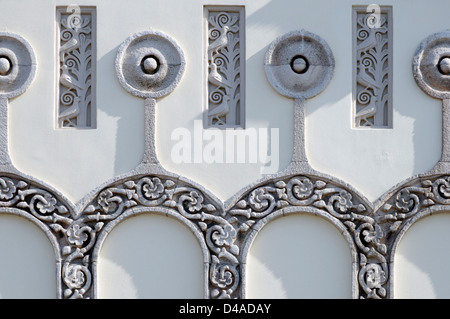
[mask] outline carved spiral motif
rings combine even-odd
[[[73,91],[66,91],[61,95],[60,100],[62,104],[68,106],[68,105],[72,105],[74,102],[76,95]]]
[[[183,203],[183,205],[186,209],[188,211],[191,213],[199,212],[202,208],[203,198],[197,191],[192,191],[188,193],[190,194],[183,195],[179,198]]]
[[[381,22],[379,17],[378,19],[376,14],[371,14],[367,16],[366,20],[366,24],[369,28],[373,28],[377,26],[377,25],[381,25]],[[380,15],[378,16],[380,17]]]
[[[446,204],[450,204],[450,179],[448,176],[447,178],[443,178],[439,179],[435,182],[434,193],[433,191],[435,198],[440,202],[438,203]]]
[[[360,270],[359,279],[360,284],[363,289],[369,298],[379,299],[386,296],[386,290],[383,286],[386,281],[386,275],[382,267],[378,264],[370,263],[365,266]]]
[[[309,198],[312,194],[314,190],[314,186],[311,180],[305,177],[300,179],[296,178],[290,180],[288,184],[288,189],[292,189],[292,193],[297,199],[302,200]]]
[[[210,93],[210,97],[209,98],[212,103],[218,104],[222,102],[224,98],[225,94],[224,92],[219,89],[216,89]]]
[[[64,41],[68,41],[74,37],[74,30],[70,29],[66,29],[61,32],[61,39]]]
[[[363,90],[358,93],[357,98],[358,103],[364,105],[368,104],[371,100],[373,96],[370,92],[366,90]]]
[[[361,41],[365,40],[367,37],[368,39],[369,33],[367,29],[360,29],[359,31],[358,29],[357,35],[357,39]]]
[[[234,20],[233,22],[229,14],[225,12],[221,12],[216,18],[218,23],[220,27],[222,27],[229,24],[234,24]]]
[[[270,203],[274,201],[274,197],[268,193],[267,192],[264,188],[259,188],[251,192],[251,193],[249,197],[249,204],[252,209],[258,212],[264,211],[265,210],[270,207]]]
[[[366,68],[371,68],[369,67],[375,68],[376,64],[376,61],[375,61],[373,56],[368,55],[364,55],[364,56],[361,60],[361,65],[365,67]]]
[[[147,199],[152,200],[159,198],[160,198],[165,191],[165,188],[160,179],[156,177],[152,178],[144,178],[139,181],[137,185],[140,194]]]
[[[69,57],[65,59],[65,64],[71,71],[74,68],[78,68],[79,66],[79,62],[76,58],[75,56],[69,56]]]
[[[335,195],[330,198],[330,200],[333,204],[334,208],[340,213],[346,213],[349,209],[353,207],[352,201],[352,197],[350,193],[346,191],[342,190],[343,191],[340,191],[338,195]]]
[[[396,207],[401,211],[406,213],[407,212],[411,212],[419,203],[419,197],[415,194],[411,193],[408,189],[403,189],[397,194],[396,199]]]
[[[15,196],[16,192],[16,187],[14,183],[11,179],[5,178],[0,178],[0,200],[9,200],[13,198]]]

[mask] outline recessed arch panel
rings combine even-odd
[[[450,263],[450,252],[447,245],[450,241],[450,214],[447,213],[440,214],[429,216],[414,221],[399,240],[393,252],[394,264],[393,270],[394,274],[393,281],[394,298],[399,299],[423,299],[450,298],[450,294],[448,287],[450,284],[450,277],[448,274],[448,266]]]
[[[246,298],[352,298],[352,253],[349,245],[350,241],[344,237],[341,230],[324,218],[313,215],[315,214],[295,213],[286,216],[280,214],[278,218],[273,219],[259,231],[247,252],[246,261]]]
[[[141,212],[138,216],[126,217],[114,224],[102,241],[97,257],[98,261],[97,270],[98,277],[97,290],[97,298],[171,298],[196,299],[204,297],[204,285],[198,285],[204,281],[204,250],[198,239],[188,227],[178,219],[168,215],[152,212]]]
[[[0,217],[0,298],[7,299],[52,299],[57,298],[57,288],[55,248],[55,243],[51,243],[46,233],[37,225],[28,218],[15,214],[1,212]]]

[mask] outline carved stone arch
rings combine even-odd
[[[204,296],[207,297],[208,293],[207,286],[209,265],[211,257],[203,235],[195,225],[193,222],[171,210],[163,207],[154,207],[150,208],[144,207],[139,207],[135,208],[132,208],[123,213],[115,219],[108,223],[99,234],[95,245],[94,246],[92,254],[93,272],[96,279],[98,273],[97,270],[100,253],[104,242],[112,230],[119,224],[131,218],[132,217],[147,214],[156,214],[161,216],[165,216],[178,221],[192,233],[200,246],[203,258],[204,284]],[[98,299],[98,280],[93,281],[93,297]]]
[[[37,218],[28,213],[16,208],[8,208],[0,207],[0,216],[4,215],[8,215],[20,217],[30,222],[41,231],[45,234],[45,236],[49,241],[52,247],[54,253],[55,259],[57,266],[61,264],[61,259],[62,261],[61,255],[60,246],[58,241],[51,229],[48,226],[48,225],[41,221]],[[58,287],[60,282],[57,281]]]
[[[440,208],[432,213],[431,209],[425,209],[418,212],[400,227],[397,234],[392,238],[392,242],[391,246],[389,250],[389,265],[390,271],[393,275],[395,268],[395,256],[396,258],[398,248],[403,239],[405,234],[409,231],[411,227],[415,225],[418,221],[422,220],[427,217],[450,210],[450,206],[446,209]],[[389,278],[389,294],[391,299],[395,299],[395,284],[394,277]]]
[[[43,231],[51,243],[55,257],[57,275],[56,282],[57,297],[61,296],[63,285],[61,281],[62,267],[64,260],[64,247],[66,244],[66,227],[72,223],[75,216],[74,209],[72,203],[57,191],[46,185],[41,181],[10,169],[0,174],[0,214],[9,214],[26,218]]]
[[[101,244],[111,228],[122,220],[132,215],[141,214],[145,212],[157,212],[178,219],[188,226],[200,241],[203,254],[205,277],[205,297],[216,297],[226,295],[229,290],[238,283],[238,260],[239,248],[235,243],[236,232],[233,226],[224,213],[222,203],[206,190],[187,179],[161,170],[156,174],[136,171],[113,180],[90,194],[88,198],[83,201],[83,205],[79,210],[80,214],[72,227],[74,236],[71,250],[78,252],[75,260],[66,265],[70,276],[77,279],[75,285],[66,290],[65,298],[95,298],[97,293],[91,286],[96,286],[97,274],[95,269]],[[63,273],[63,281],[68,282]],[[99,235],[101,240],[99,244]]]
[[[61,290],[61,269],[62,259],[60,247],[57,237],[52,231],[48,225],[41,221],[37,218],[33,216],[29,213],[17,208],[10,208],[0,207],[0,224],[4,216],[12,216],[20,218],[22,223],[25,222],[31,224],[31,227],[38,229],[48,241],[49,242],[45,242],[45,246],[51,246],[51,251],[53,252],[54,264],[54,269],[56,272],[56,277],[53,273],[56,285],[55,289],[55,294],[53,298],[57,298],[60,294]],[[27,259],[31,258],[29,253],[28,253]],[[20,274],[23,276],[28,274]],[[2,271],[1,266],[0,271]]]
[[[247,258],[254,242],[256,238],[264,227],[273,221],[285,217],[304,214],[311,216],[315,216],[333,225],[338,231],[347,244],[351,255],[352,281],[351,285],[352,289],[351,294],[353,298],[358,298],[358,267],[354,265],[358,264],[358,256],[357,247],[351,234],[343,223],[336,218],[313,207],[304,207],[288,206],[272,213],[257,222],[252,228],[243,241],[241,262],[242,272],[242,297],[246,299],[246,278]]]
[[[238,235],[237,245],[242,248],[244,243],[254,230],[258,230],[257,223],[265,219],[272,219],[271,214],[282,214],[291,210],[296,211],[310,212],[331,219],[352,238],[354,259],[354,265],[353,298],[384,298],[388,295],[386,287],[389,273],[386,255],[387,249],[374,218],[372,204],[349,185],[337,179],[311,170],[308,174],[293,171],[284,175],[280,174],[264,180],[247,188],[234,197],[227,210],[229,220],[234,219],[235,228]],[[240,263],[244,261],[240,253]],[[239,292],[243,289],[240,285]],[[264,225],[264,221],[259,224]]]
[[[388,249],[389,267],[392,273],[394,266],[394,261],[399,244],[407,231],[420,220],[429,216],[449,212],[450,210],[450,175],[438,173],[428,173],[412,177],[394,187],[381,198],[380,202],[376,205],[375,214],[380,233]],[[389,294],[390,298],[394,298],[394,281],[389,277]]]
[[[423,218],[431,215],[450,211],[450,175],[439,173],[427,173],[414,176],[401,183],[394,187],[384,195],[376,205],[374,216],[376,220],[379,234],[382,241],[387,248],[387,253],[389,265],[392,274],[395,255],[399,244],[404,235],[415,223]],[[389,297],[393,299],[394,285],[392,278],[388,278]]]

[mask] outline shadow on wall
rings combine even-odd
[[[43,231],[36,226],[36,224],[29,221],[22,217],[15,216],[2,213],[0,217],[0,299],[52,299],[56,298],[56,258],[52,245]]]
[[[315,298],[351,298],[352,258],[348,244],[340,232],[330,223],[322,218],[303,214],[296,214],[274,220],[265,226],[257,236],[249,252],[247,268],[247,298],[274,298],[278,299]]]
[[[246,21],[247,35],[247,69],[252,70],[253,74],[247,73],[246,92],[247,96],[247,122],[266,123],[270,128],[279,128],[279,171],[283,170],[291,161],[293,149],[293,112],[294,100],[279,94],[274,90],[267,79],[264,68],[264,58],[270,44],[278,37],[288,32],[302,29],[316,34],[321,37],[330,45],[334,55],[338,52],[333,48],[334,34],[340,31],[325,30],[322,20],[314,16],[311,12],[320,12],[324,6],[318,1],[310,4],[306,11],[301,1],[270,1],[248,16]],[[306,118],[318,108],[323,108],[325,103],[329,104],[330,101],[339,101],[349,94],[345,81],[341,81],[337,78],[339,70],[335,70],[334,76],[327,88],[317,96],[306,100]],[[258,99],[264,93],[264,103],[258,103]],[[308,146],[308,134],[309,130],[307,125],[306,142]],[[331,11],[335,5],[328,5]],[[257,39],[252,43],[251,36]],[[330,25],[335,22],[329,21]]]
[[[394,264],[394,296],[396,299],[403,298],[418,298],[422,299],[431,298],[450,298],[450,293],[448,289],[450,282],[450,278],[448,274],[448,265],[450,265],[450,253],[448,249],[448,242],[450,242],[450,235],[448,231],[450,223],[450,216],[447,211],[446,213],[439,215],[425,217],[417,222],[407,231],[397,247]]]
[[[101,80],[97,85],[98,95],[98,113],[97,117],[106,116],[111,117],[116,123],[116,135],[109,140],[115,141],[115,157],[110,160],[114,160],[114,176],[126,173],[133,169],[141,162],[144,148],[144,104],[143,99],[134,97],[126,92],[120,84],[115,73],[115,60],[118,48],[117,46],[99,59],[98,64],[98,73],[100,73],[106,78],[111,78],[115,80],[104,84]],[[113,89],[110,84],[114,84]],[[111,90],[114,93],[110,94]],[[102,127],[97,128],[102,130]]]
[[[328,240],[333,244],[331,250],[325,247],[304,247],[304,243],[316,242],[317,237],[311,240],[314,234],[325,234],[332,237],[330,229],[322,229],[320,225],[315,232],[308,233],[309,229],[302,229],[309,223],[302,219],[299,223],[286,222],[281,226],[273,223],[259,235],[252,250],[253,270],[248,270],[248,274],[265,274],[275,287],[280,287],[275,297],[285,298],[310,297],[325,291],[328,286],[343,288],[350,283],[351,271],[350,255],[346,260],[347,264],[338,270],[321,268],[325,265],[330,265],[331,254],[339,252],[336,257],[340,262],[343,249],[335,249],[335,240]],[[114,171],[116,175],[129,171],[139,164],[143,153],[143,100],[127,94],[116,80],[116,89],[124,94],[101,94],[111,89],[98,82],[99,111],[117,120],[117,133],[114,140],[116,149]],[[310,11],[286,10],[286,5],[281,6],[278,2],[270,1],[248,17],[247,27],[255,32],[269,28],[289,31],[304,28],[321,36],[330,44],[337,61],[347,58],[349,52],[337,52],[333,46],[333,33],[323,33],[323,22],[312,23]],[[401,95],[406,96],[410,89],[419,90],[412,81],[410,59],[401,66],[401,72],[407,72],[410,79],[407,89],[395,88],[394,101],[394,111],[414,121],[412,136],[406,136],[413,141],[414,154],[413,173],[419,173],[431,168],[426,154],[432,153],[432,149],[427,148],[436,135],[429,130],[430,122],[436,129],[435,112],[431,118],[424,118],[425,110],[401,103]],[[280,154],[285,157],[280,158],[280,171],[289,163],[292,152],[292,133],[293,123],[283,123],[285,117],[275,115],[284,111],[293,114],[293,100],[281,97],[275,93],[268,82],[264,81],[264,89],[273,92],[271,101],[276,103],[247,103],[247,121],[268,123],[269,127],[280,128],[280,141],[286,141],[280,144]],[[135,262],[126,265],[114,262],[114,258],[105,257],[105,270],[99,271],[100,275],[117,272],[121,273],[124,282],[129,281],[134,288],[127,292],[131,298],[142,297],[140,285],[151,285],[151,283],[134,282],[130,273],[137,273],[146,268],[129,269],[133,264],[142,266],[147,260],[139,262],[139,256],[125,256],[119,260],[126,260],[134,258]],[[265,78],[263,66],[264,55],[269,44],[275,38],[268,38],[264,46],[247,57],[247,68],[253,70],[258,70],[253,74],[247,74],[247,99],[251,102],[261,88],[261,81],[253,81],[252,78]],[[351,93],[344,88],[351,88],[348,70],[342,70],[337,62],[334,78],[327,90],[314,99],[321,102],[342,100]],[[98,63],[99,72],[114,78],[114,62],[117,51],[117,46],[101,58]],[[307,102],[307,113],[311,114],[324,105]],[[155,251],[153,255],[144,254],[149,260],[151,255],[159,261],[164,260],[164,251]],[[335,279],[348,271],[348,278],[331,285]],[[330,297],[342,298],[342,290],[330,292]],[[254,285],[257,291],[268,291],[261,282]],[[412,259],[422,260],[430,257],[417,254]],[[265,18],[271,15],[284,18],[269,21]],[[430,98],[425,97],[419,101],[434,104]],[[125,231],[121,239],[135,232]],[[306,236],[299,238],[291,238],[295,234]],[[270,226],[278,229],[271,232]],[[321,278],[312,277],[317,273]],[[150,227],[154,224],[150,222],[146,227]],[[175,234],[171,229],[167,234]],[[345,290],[350,295],[351,288]],[[418,43],[409,46],[416,48]],[[308,262],[299,263],[305,260],[305,255]],[[432,264],[420,266],[426,268]],[[138,278],[145,278],[145,273]],[[434,274],[430,280],[435,281]],[[127,252],[124,246],[122,253]],[[299,269],[305,270],[299,274]],[[197,281],[193,286],[199,286]],[[253,295],[259,297],[257,292]],[[252,285],[249,281],[248,288]],[[249,292],[248,297],[253,297]]]
[[[100,252],[98,271],[99,276],[98,281],[98,298],[179,298],[200,299],[204,297],[203,286],[204,279],[203,274],[203,254],[197,239],[187,227],[173,218],[147,213],[136,217],[129,218],[114,227],[105,240]]]

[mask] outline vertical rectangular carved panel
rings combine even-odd
[[[245,58],[245,29],[244,24],[245,18],[244,7],[238,6],[234,7],[224,6],[204,6],[205,22],[205,28],[206,38],[205,43],[206,79],[205,83],[206,89],[205,99],[206,110],[204,119],[205,123],[205,127],[224,127],[228,128],[237,127],[244,127],[245,121],[245,99],[244,94],[245,76],[244,72]]]
[[[58,55],[57,60],[57,102],[56,127],[61,128],[71,127],[80,128],[96,128],[95,81],[96,55],[96,12],[94,7],[81,7],[75,5],[56,7],[57,29],[57,51]]]
[[[392,128],[392,24],[392,7],[387,6],[370,5],[366,6],[353,6],[353,101],[354,127]]]

